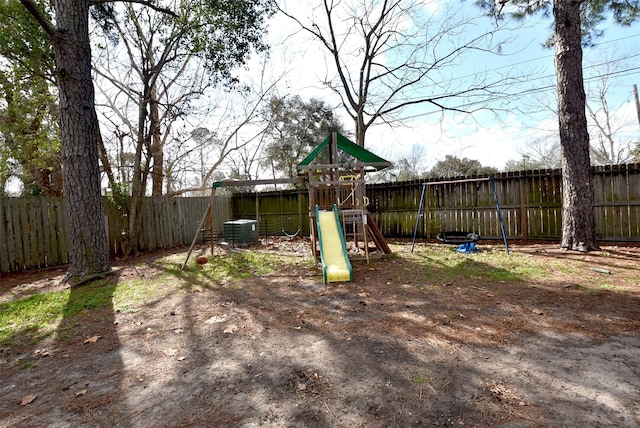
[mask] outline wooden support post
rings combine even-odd
[[[187,254],[183,263],[181,266],[181,270],[185,270],[184,269],[189,259],[198,237],[202,229],[209,214],[212,210],[211,204],[210,202],[201,220],[194,236],[191,244]],[[212,241],[213,243],[213,238]]]
[[[392,252],[385,240],[382,234],[378,228],[373,218],[369,217],[368,219],[367,226],[371,234],[372,239],[376,245],[377,248],[381,250],[385,254],[391,254]]]
[[[337,135],[337,132],[332,132],[331,136],[330,145],[330,163],[338,163]],[[340,177],[339,166],[332,169],[331,180],[338,181]]]
[[[215,224],[214,220],[216,187],[212,187],[210,198],[209,208],[210,216],[209,215],[210,221],[209,227],[210,233],[210,247],[211,255],[214,256],[215,231],[214,230]]]
[[[260,222],[261,224],[260,217],[260,207],[259,194],[256,190],[255,193],[255,201],[256,221],[256,225],[258,233],[258,237],[259,237],[260,231]],[[266,232],[265,235],[266,237]]]

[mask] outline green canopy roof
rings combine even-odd
[[[359,160],[363,162],[365,166],[373,167],[377,171],[385,168],[391,165],[391,163],[360,146],[352,142],[341,134],[337,133],[337,148],[349,154]],[[328,147],[331,139],[331,134],[329,134],[303,161],[298,164],[298,167],[308,166],[324,149]]]

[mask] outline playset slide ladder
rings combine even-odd
[[[324,283],[352,281],[353,279],[352,267],[347,253],[345,240],[340,223],[337,206],[335,204],[332,211],[320,211],[316,204],[316,220],[322,268]]]

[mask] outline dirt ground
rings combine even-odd
[[[410,243],[391,243],[396,256],[369,264],[354,263],[354,282],[324,285],[318,268],[307,264],[233,283],[207,284],[194,277],[167,275],[155,261],[169,253],[158,253],[116,263],[117,281],[166,277],[170,295],[132,311],[94,310],[62,322],[55,335],[34,346],[0,348],[0,425],[10,427],[431,427],[640,427],[640,248],[609,246],[589,255],[560,251],[555,244],[511,245],[512,255],[547,264],[550,274],[546,280],[500,280],[508,275],[482,260],[487,252],[470,255],[451,253],[461,261],[454,269],[435,265],[429,255],[429,244],[418,244],[417,254],[410,254]],[[23,296],[58,287],[62,269],[3,277],[0,298]],[[285,255],[308,253],[308,241],[271,240],[249,250]],[[493,280],[456,275],[456,270],[491,272]],[[181,248],[173,257],[181,261],[186,253]],[[619,277],[634,279],[616,284]]]

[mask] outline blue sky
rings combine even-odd
[[[551,32],[551,19],[533,18],[523,23],[510,23],[512,29],[508,35],[512,42],[503,44],[499,55],[476,54],[466,57],[465,63],[448,71],[453,76],[471,79],[478,72],[487,70],[489,76],[507,72],[527,76],[525,83],[509,89],[522,95],[513,99],[507,108],[499,112],[479,112],[472,115],[441,113],[425,106],[413,109],[401,127],[376,126],[368,131],[366,143],[368,148],[391,160],[410,152],[412,145],[425,146],[424,168],[429,168],[447,155],[478,159],[482,164],[501,168],[509,159],[522,159],[522,154],[537,139],[552,138],[557,127],[555,115],[555,79],[553,50],[541,47]],[[632,84],[640,83],[638,67],[640,63],[640,25],[624,28],[608,24],[603,38],[597,40],[597,46],[584,50],[585,79],[588,89],[602,80],[597,75],[609,74],[607,98],[615,121],[622,127],[621,136],[625,139],[640,137],[640,132],[632,95]],[[280,91],[302,96],[321,98],[334,105],[338,105],[338,99],[319,84],[331,62],[325,58],[323,49],[310,41],[308,35],[298,32],[294,24],[282,17],[276,17],[271,24],[272,61],[288,70],[285,87]],[[308,16],[312,11],[297,6],[297,2],[286,2],[298,16]],[[489,19],[480,19],[478,26],[491,26]],[[344,124],[352,128],[351,120],[342,113]],[[605,64],[612,68],[605,71]]]

